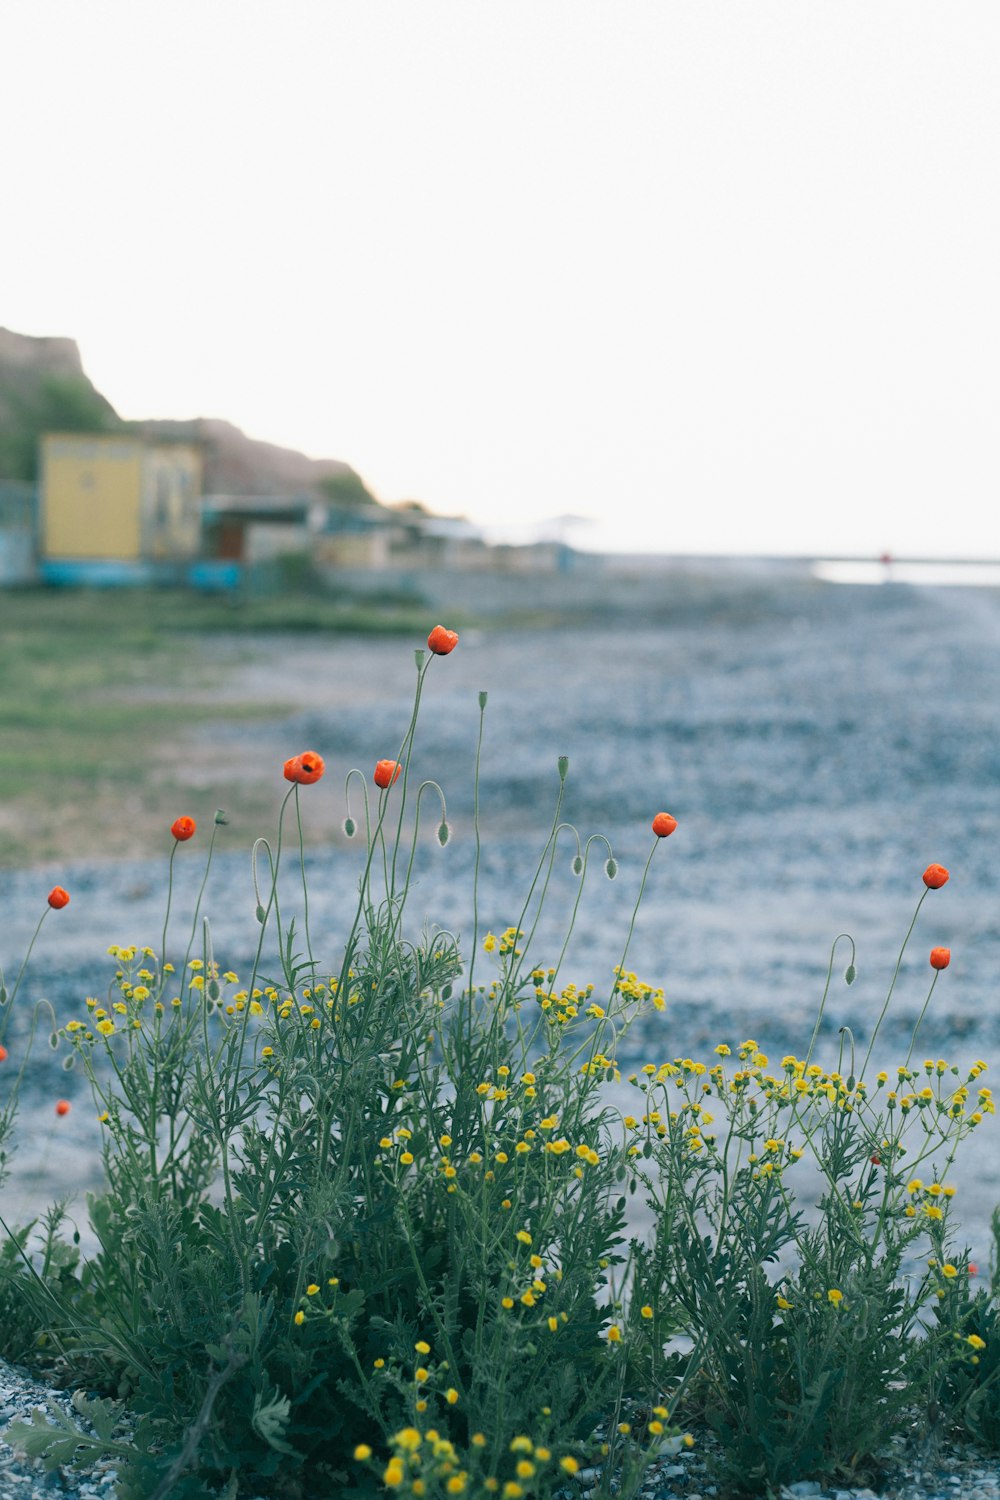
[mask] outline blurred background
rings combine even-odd
[[[10,2],[0,17],[5,226],[0,251],[0,826],[4,969],[15,973],[53,882],[71,890],[71,906],[50,916],[7,1041],[14,1061],[28,1031],[28,1001],[47,995],[62,1025],[109,982],[108,943],[159,942],[172,819],[194,815],[200,835],[178,853],[177,933],[192,910],[215,808],[227,813],[206,898],[223,964],[245,968],[256,938],[248,847],[275,824],[284,758],[308,747],[327,757],[328,776],[303,794],[316,942],[334,963],[362,863],[343,833],[345,772],[397,752],[408,718],[416,648],[438,620],[460,631],[460,648],[431,667],[413,769],[444,784],[454,836],[446,850],[421,833],[412,916],[472,934],[473,770],[481,689],[489,690],[483,753],[480,931],[516,923],[555,806],[558,755],[570,755],[565,816],[613,842],[621,873],[610,885],[594,863],[567,958],[567,978],[611,984],[658,810],[672,811],[680,827],[658,851],[628,963],[669,998],[629,1044],[655,1061],[754,1036],[771,1056],[805,1048],[837,933],[858,939],[857,984],[834,979],[821,1060],[834,1065],[845,1024],[865,1046],[931,860],[953,870],[948,887],[929,896],[903,966],[879,1061],[901,1061],[928,988],[930,946],[954,948],[917,1051],[966,1065],[999,1040],[1000,630],[997,445],[1000,213],[994,193],[1000,106],[992,81],[1000,14],[987,4],[781,7],[457,3],[174,3],[168,15],[119,0]],[[26,1092],[15,1195],[94,1179],[96,1130],[82,1080],[43,1045]],[[578,886],[565,845],[535,939],[539,962],[555,962]],[[986,1257],[989,1212],[1000,1196],[993,1149],[963,1181],[973,1247]],[[57,1092],[80,1107],[56,1122]]]

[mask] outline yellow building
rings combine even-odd
[[[200,540],[201,455],[196,445],[158,442],[131,435],[55,433],[42,436],[40,454],[40,549],[43,565],[65,563],[151,564],[189,559],[197,554]]]

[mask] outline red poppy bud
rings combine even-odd
[[[877,1154],[872,1154],[870,1157],[870,1164],[877,1166],[881,1164],[881,1157]]]
[[[939,889],[949,880],[949,871],[939,864],[934,863],[928,866],[922,877],[925,885],[930,889]]]
[[[447,629],[441,625],[436,625],[427,638],[427,645],[431,652],[437,655],[449,654],[458,643],[459,638],[457,633]]]
[[[183,816],[176,819],[171,826],[171,833],[177,842],[189,841],[196,831],[196,823],[194,819],[188,816]]]
[[[290,782],[307,785],[317,782],[325,773],[325,763],[322,757],[314,752],[307,751],[286,761],[283,770],[284,778]]]
[[[48,904],[51,908],[56,909],[64,908],[70,901],[70,897],[67,891],[60,886],[56,885],[50,892],[47,898]]]
[[[70,1111],[71,1106],[68,1100],[58,1100],[55,1106],[56,1115],[63,1116],[67,1115]]]
[[[937,970],[941,970],[947,967],[950,963],[951,953],[949,948],[945,947],[938,947],[931,950],[929,960],[931,967]]]
[[[373,775],[374,783],[381,788],[386,789],[393,785],[400,775],[402,770],[400,763],[392,760],[385,759],[377,762]]]
[[[659,812],[652,821],[652,830],[658,838],[665,838],[671,835],[677,826],[677,820],[667,812]]]

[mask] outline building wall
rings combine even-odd
[[[201,456],[196,448],[179,444],[162,444],[147,449],[144,456],[141,529],[141,545],[143,556],[154,559],[169,559],[194,556],[199,550],[201,529],[199,497],[201,493]]]
[[[128,438],[46,435],[41,442],[41,556],[53,558],[101,558],[132,560],[141,556],[141,500],[143,484],[143,443]]]
[[[201,457],[196,447],[178,444],[152,444],[122,436],[54,434],[43,437],[41,447],[41,551],[44,558],[164,561],[195,556],[200,542]]]

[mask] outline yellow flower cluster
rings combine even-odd
[[[550,1447],[523,1434],[514,1435],[505,1454],[494,1455],[484,1478],[473,1478],[472,1469],[479,1470],[489,1442],[483,1433],[475,1432],[469,1437],[470,1455],[465,1462],[453,1442],[433,1426],[423,1430],[408,1425],[392,1435],[389,1440],[392,1452],[384,1468],[377,1467],[370,1444],[359,1444],[354,1451],[354,1460],[370,1465],[387,1490],[407,1496],[480,1494],[499,1495],[502,1500],[518,1500],[534,1491],[548,1469],[555,1480],[560,1475],[576,1475],[582,1464],[572,1453],[557,1457]],[[502,1478],[497,1469],[511,1477]]]
[[[616,967],[614,971],[616,977],[614,991],[626,997],[642,1001],[649,1000],[657,1011],[665,1010],[665,999],[662,987],[655,987],[638,979],[635,973]]]

